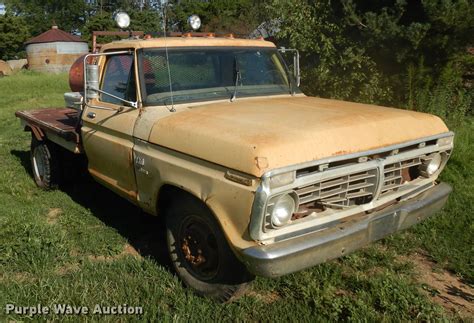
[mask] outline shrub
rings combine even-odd
[[[462,74],[463,69],[457,61],[450,62],[442,69],[440,75],[435,78],[429,75],[430,70],[424,67],[423,60],[421,60],[418,66],[410,65],[407,72],[407,78],[408,108],[410,109],[437,115],[447,121],[451,126],[457,126],[463,122],[466,115],[470,110],[473,103],[473,95],[472,90],[464,86]]]

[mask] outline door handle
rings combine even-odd
[[[88,112],[90,113],[87,113],[87,117],[91,119],[94,119],[96,117],[96,113],[92,112]]]

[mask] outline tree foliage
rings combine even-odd
[[[146,33],[150,33],[157,32],[161,31],[162,27],[162,18],[159,12],[155,10],[132,10],[130,12],[131,22],[130,27],[132,30],[143,31]]]
[[[132,18],[131,23],[132,30],[147,30],[154,31],[158,30],[161,24],[159,12],[156,10],[159,6],[156,0],[129,1],[125,0],[117,1],[98,1],[96,5],[87,4],[85,0],[6,0],[7,8],[10,13],[20,16],[26,19],[33,35],[37,35],[51,28],[51,25],[55,24],[63,30],[74,33],[95,28],[103,28],[93,30],[112,30],[116,27],[112,17],[114,12],[121,10],[128,12]]]
[[[185,31],[189,30],[187,23],[188,17],[193,14],[199,15],[202,21],[202,31],[209,31],[221,33],[248,34],[256,28],[265,18],[265,6],[262,1],[254,0],[218,0],[210,1],[177,0],[170,1],[168,10],[171,24],[176,30]]]
[[[7,0],[6,3],[8,11],[12,14],[23,17],[27,22],[33,36],[35,36],[51,28],[52,25],[56,25],[60,28],[68,32],[76,32],[85,22],[90,13],[91,9],[84,0]]]
[[[112,14],[104,11],[102,13],[98,13],[95,15],[89,18],[85,24],[81,29],[82,38],[90,42],[91,40],[93,31],[114,31],[118,30],[116,25],[112,18]],[[104,43],[112,41],[115,38],[109,37],[104,37],[99,40]]]
[[[474,8],[472,0],[445,0],[441,1],[417,0],[387,0],[372,2],[357,0],[334,1],[274,0],[267,6],[273,17],[280,17],[283,21],[279,35],[280,42],[301,50],[303,55],[304,79],[304,87],[309,94],[370,102],[378,102],[390,104],[404,104],[407,99],[405,92],[408,67],[424,62],[424,68],[429,70],[430,75],[440,76],[454,55],[462,55],[473,41],[474,27]],[[449,65],[453,68],[461,65]]]
[[[5,60],[17,58],[24,57],[23,44],[30,36],[26,21],[21,17],[12,16],[8,14],[0,17],[0,59]]]

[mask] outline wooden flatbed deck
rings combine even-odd
[[[79,144],[79,139],[80,137],[78,132],[79,118],[79,112],[76,110],[68,108],[49,108],[45,109],[32,110],[18,111],[15,114],[18,118],[23,119],[27,124],[38,127],[43,130],[50,131],[64,139]]]

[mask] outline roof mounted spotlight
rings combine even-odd
[[[195,15],[191,15],[188,19],[188,23],[190,26],[194,31],[198,30],[201,26],[201,21],[200,17],[194,14]]]
[[[120,11],[115,14],[114,19],[117,24],[119,28],[124,29],[128,28],[130,24],[130,18],[128,14]]]

